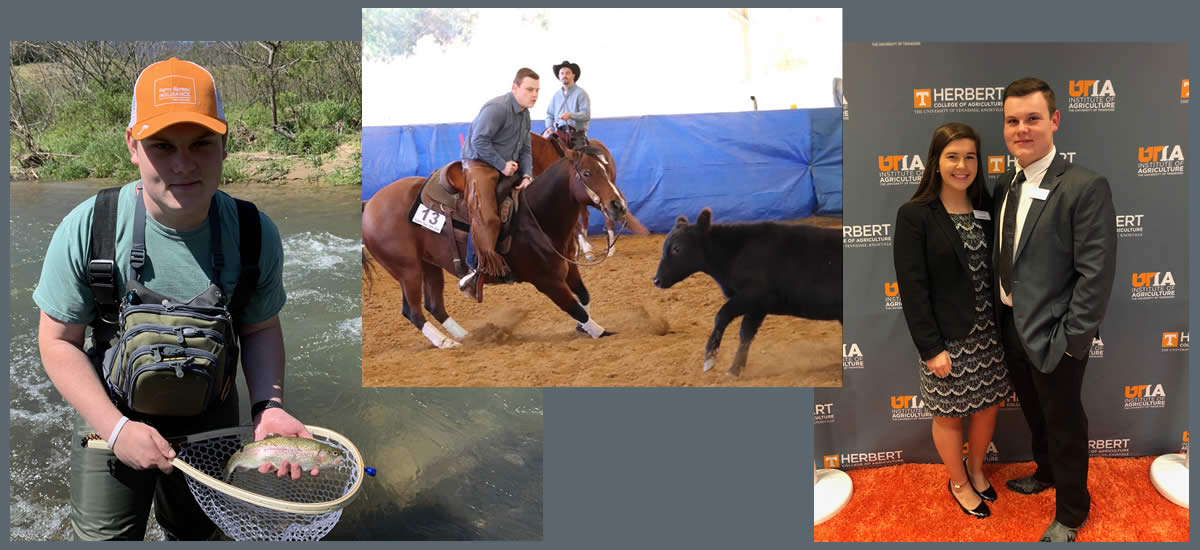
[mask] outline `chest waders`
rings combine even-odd
[[[88,269],[88,283],[99,310],[93,325],[93,347],[89,352],[108,393],[119,409],[139,415],[185,417],[204,413],[229,395],[236,375],[239,353],[238,331],[243,310],[258,281],[261,234],[258,211],[252,203],[235,199],[238,211],[241,265],[232,303],[217,283],[210,282],[207,289],[183,303],[148,289],[139,281],[147,256],[145,237],[146,211],[140,187],[137,192],[125,295],[116,297],[115,247],[117,208],[120,187],[100,191],[94,208]],[[225,266],[218,201],[214,195],[208,214],[213,275],[218,282]]]

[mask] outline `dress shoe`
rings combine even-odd
[[[1061,523],[1055,520],[1050,525],[1041,537],[1040,542],[1076,542],[1078,527],[1074,528],[1068,527]]]
[[[967,460],[965,456],[963,461],[964,467],[967,471],[968,482],[973,490],[985,501],[989,502],[993,502],[997,500],[998,496],[994,488],[989,484],[986,490],[980,491],[973,485],[969,471],[967,468]]]
[[[1037,479],[1032,475],[1026,477],[1010,480],[1005,483],[1009,489],[1022,494],[1035,494],[1049,488],[1053,487],[1053,483],[1048,483]]]
[[[948,488],[954,500],[965,514],[972,516],[978,519],[986,518],[990,516],[990,510],[987,506],[986,502],[980,502],[980,504],[973,509],[968,510],[958,499],[954,492],[955,485],[948,479]]]

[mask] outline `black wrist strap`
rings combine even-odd
[[[284,409],[281,403],[273,400],[263,400],[253,404],[251,408],[251,417],[252,419],[256,417],[267,409],[274,408]]]

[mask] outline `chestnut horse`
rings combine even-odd
[[[531,145],[533,160],[533,170],[535,177],[555,160],[562,157],[568,148],[558,139],[547,138],[535,133],[531,133]],[[592,252],[593,248],[586,238],[590,211],[583,209],[576,237],[579,247],[585,254],[588,261],[595,260]],[[588,138],[588,146],[599,149],[602,157],[606,162],[606,168],[611,181],[616,185],[616,166],[614,158],[609,150],[600,140]],[[607,245],[606,257],[611,257],[615,250],[614,244],[615,238],[612,218],[606,218]]]
[[[485,275],[484,283],[529,282],[575,320],[580,328],[594,338],[610,334],[591,318],[588,309],[590,297],[575,263],[566,258],[574,246],[574,234],[581,212],[589,206],[597,208],[608,218],[641,228],[610,178],[601,152],[593,147],[566,152],[564,157],[554,162],[527,188],[520,192],[510,251],[505,256],[511,270],[511,282]],[[447,220],[438,234],[410,221],[407,217],[419,197],[424,178],[410,177],[393,182],[376,193],[363,207],[362,234],[365,247],[363,262],[370,282],[377,261],[401,284],[404,298],[402,313],[438,348],[457,347],[468,332],[447,314],[443,297],[443,270],[458,276],[454,264],[455,253],[445,232],[453,230],[459,250],[465,252],[466,231],[456,228]],[[419,307],[422,303],[448,333],[449,337],[427,320]]]

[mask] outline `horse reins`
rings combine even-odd
[[[567,258],[558,252],[557,248],[546,233],[541,227],[531,206],[526,207],[539,233],[550,245],[551,250],[559,257],[569,263],[579,266],[590,267],[599,265],[608,259],[609,253],[619,239],[621,232],[627,227],[627,222],[622,222],[621,228],[617,230],[612,241],[604,251],[603,257],[598,261],[590,263],[573,260]],[[586,182],[578,168],[578,161],[572,161],[572,169],[582,185],[587,186]],[[607,212],[603,208],[599,209],[607,221],[611,221]],[[519,201],[522,203],[528,202],[526,201]],[[581,152],[580,155],[587,154]]]

